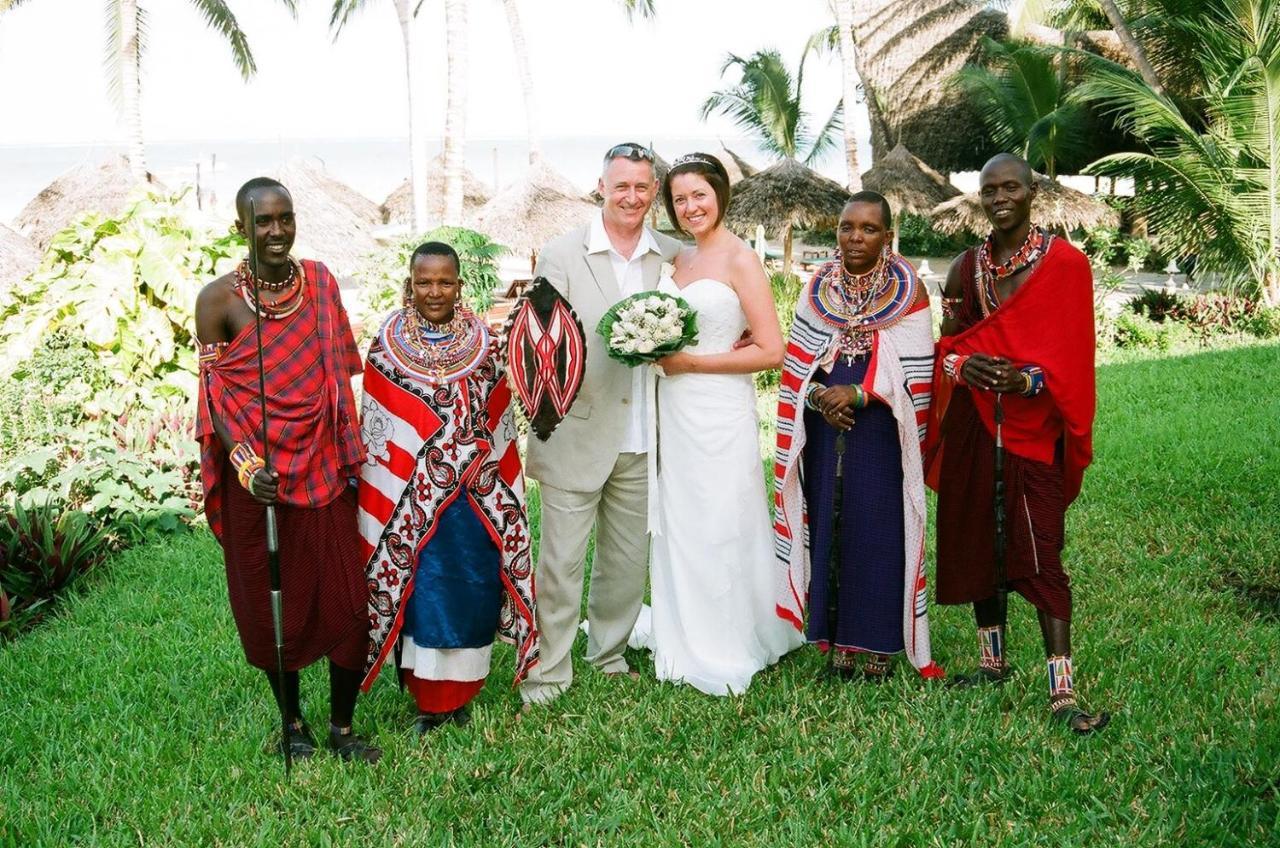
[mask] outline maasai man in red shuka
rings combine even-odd
[[[922,453],[934,352],[928,293],[909,262],[892,251],[892,212],[884,196],[868,190],[854,194],[842,210],[837,227],[840,258],[821,267],[800,295],[788,340],[779,395],[775,471],[775,550],[781,567],[776,611],[830,655],[831,666],[841,677],[884,681],[891,671],[891,656],[900,653],[928,679],[944,675],[931,659],[925,569],[926,505]]]
[[[469,702],[481,691],[489,672],[495,634],[515,644],[515,683],[519,683],[538,659],[529,529],[525,509],[523,477],[501,347],[480,318],[458,302],[461,290],[459,257],[450,245],[430,241],[413,252],[403,307],[387,317],[371,347],[364,373],[362,433],[368,458],[361,468],[358,516],[370,592],[369,619],[371,639],[364,684],[367,691],[389,654],[419,707],[414,729],[421,735],[447,722],[466,723]]]
[[[367,645],[367,594],[355,519],[355,491],[350,482],[363,458],[350,379],[360,368],[360,360],[334,277],[320,262],[294,260],[289,253],[297,230],[292,202],[286,187],[269,178],[254,178],[237,192],[238,231],[254,240],[261,277],[255,279],[247,261],[201,290],[195,307],[200,369],[197,425],[207,517],[223,549],[231,607],[248,663],[265,671],[289,728],[287,744],[295,759],[313,755],[317,747],[300,709],[298,670],[327,655],[330,680],[330,748],[345,760],[376,761],[382,752],[352,733],[351,726]],[[264,504],[276,504],[283,613],[285,680],[283,693],[276,678]],[[260,308],[266,389],[270,469],[264,467],[255,308]]]
[[[1003,153],[987,162],[980,175],[980,202],[994,229],[983,244],[962,254],[950,267],[943,298],[944,320],[934,376],[934,402],[927,447],[928,481],[937,491],[937,601],[944,604],[974,603],[982,664],[976,674],[955,678],[959,685],[1004,681],[1009,671],[1003,651],[1007,612],[997,591],[995,568],[994,462],[997,403],[1003,411],[1005,565],[1007,584],[1036,607],[1047,657],[1051,714],[1081,734],[1101,729],[1110,720],[1106,711],[1091,716],[1076,705],[1070,643],[1071,587],[1061,563],[1066,508],[1077,496],[1092,453],[1091,436],[1095,410],[1093,297],[1090,265],[1079,249],[1031,224],[1030,215],[1036,188],[1030,166],[1019,157]]]

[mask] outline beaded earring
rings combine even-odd
[[[410,281],[406,278],[402,300],[402,305],[405,307],[409,307],[413,305],[412,301],[411,286]]]

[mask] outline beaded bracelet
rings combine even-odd
[[[232,465],[236,469],[237,477],[242,487],[253,494],[252,483],[256,472],[265,468],[265,462],[260,458],[247,443],[239,443],[232,450],[229,457]]]
[[[1045,376],[1043,371],[1040,367],[1033,365],[1021,367],[1020,372],[1024,381],[1024,388],[1020,395],[1030,398],[1037,396],[1045,387]]]
[[[816,394],[824,390],[826,387],[818,383],[811,383],[806,392],[804,403],[806,407],[814,411],[821,411],[814,400]]]
[[[952,353],[943,358],[943,370],[945,375],[952,378],[958,383],[965,384],[966,382],[962,374],[963,368],[970,356],[956,353]]]
[[[861,385],[856,384],[851,387],[855,390],[855,394],[854,409],[864,409],[868,403],[868,397],[866,392]]]

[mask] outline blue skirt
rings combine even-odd
[[[841,513],[837,529],[834,502],[836,487],[836,430],[816,411],[805,409],[806,442],[802,459],[802,483],[808,512],[811,572],[807,637],[812,642],[831,643],[828,602],[831,592],[832,545],[838,535],[838,581],[835,643],[838,648],[888,654],[904,651],[903,620],[904,548],[903,476],[897,423],[890,407],[872,400],[867,408],[855,411],[855,424],[845,435]],[[824,385],[846,385],[863,382],[869,360],[859,359],[850,364],[840,357],[829,375],[819,370],[813,380]]]
[[[439,516],[436,531],[419,554],[412,594],[405,604],[402,633],[411,636],[417,646],[425,648],[481,648],[492,644],[498,625],[502,602],[501,555],[464,491]]]

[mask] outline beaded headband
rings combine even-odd
[[[705,157],[698,154],[685,154],[675,159],[671,167],[674,168],[690,164],[699,164],[708,166],[713,168],[717,168],[717,163]]]

